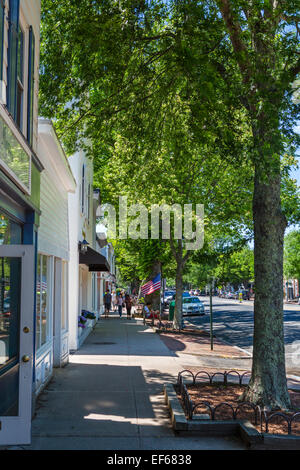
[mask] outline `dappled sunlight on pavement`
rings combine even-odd
[[[205,448],[234,449],[244,449],[244,445],[237,439],[208,439],[201,437],[174,436],[168,409],[163,392],[164,383],[175,383],[178,374],[182,369],[182,357],[178,357],[152,329],[135,320],[127,321],[116,319],[99,322],[79,350],[70,356],[69,364],[65,368],[55,370],[53,379],[39,397],[34,420],[32,445],[28,449],[79,449],[83,448],[98,449],[191,449]],[[184,355],[184,360],[193,365],[195,356]]]

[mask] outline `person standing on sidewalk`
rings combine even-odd
[[[121,293],[120,292],[117,299],[118,311],[120,318],[122,317],[123,301],[124,303],[123,298]]]
[[[108,318],[108,315],[110,311],[111,305],[111,299],[112,299],[111,295],[109,291],[106,291],[104,295],[105,314],[105,318]]]
[[[131,319],[131,315],[132,301],[130,296],[127,292],[125,295],[125,304],[127,312],[127,319]]]

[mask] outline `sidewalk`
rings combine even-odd
[[[70,362],[64,369],[56,369],[53,379],[38,399],[35,418],[32,423],[32,444],[22,448],[36,450],[173,450],[213,449],[228,450],[246,449],[240,439],[230,438],[183,437],[174,434],[163,394],[163,383],[175,383],[178,372],[186,366],[198,366],[197,357],[190,355],[179,356],[165,345],[160,336],[139,320],[129,320],[111,315],[109,319],[101,319],[78,352],[70,356]]]

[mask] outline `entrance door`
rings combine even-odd
[[[31,440],[31,418],[32,382],[34,323],[34,264],[35,254],[33,245],[0,245],[0,445],[7,445],[30,444]]]

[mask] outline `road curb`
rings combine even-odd
[[[220,358],[237,360],[242,359],[250,359],[253,357],[245,356],[237,356],[225,355],[216,353],[208,354],[203,353],[183,352],[180,351],[177,353],[181,354],[197,356],[201,357],[212,358],[216,358],[216,357]]]

